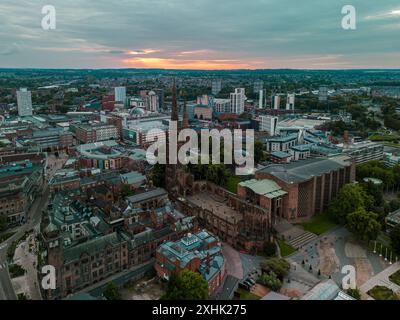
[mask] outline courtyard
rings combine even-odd
[[[242,220],[242,215],[234,209],[227,205],[224,198],[222,198],[214,194],[207,192],[203,192],[192,196],[187,197],[188,201],[193,203],[197,206],[210,211],[219,217],[234,222]]]
[[[340,227],[327,232],[299,248],[297,252],[291,255],[287,258],[292,264],[305,270],[311,275],[322,280],[331,277],[340,287],[344,276],[341,272],[343,267],[347,265],[351,265],[355,267],[356,273],[356,281],[357,287],[360,287],[375,275],[378,274],[390,266],[389,261],[386,261],[376,253],[369,250],[352,236],[353,235],[344,228]]]
[[[156,277],[146,281],[146,278],[136,281],[126,283],[120,290],[122,300],[158,300],[166,293],[161,283],[160,284]]]

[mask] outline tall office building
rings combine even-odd
[[[278,121],[278,117],[270,116],[260,116],[260,131],[265,131],[269,133],[269,135],[273,136],[276,134]]]
[[[237,88],[236,87],[235,92],[230,94],[230,105],[231,113],[238,114],[242,114],[244,111],[245,100],[246,98],[245,93],[245,89],[243,88]]]
[[[230,111],[230,99],[215,99],[213,108],[215,112],[222,113],[229,113]]]
[[[222,81],[217,79],[212,81],[212,94],[215,95],[216,95],[221,91],[222,87]]]
[[[115,87],[115,101],[122,102],[125,106],[126,102],[126,87]]]
[[[264,82],[261,80],[256,80],[253,85],[253,92],[255,93],[259,93],[261,89],[262,90],[264,86]]]
[[[147,110],[153,112],[158,112],[159,110],[159,97],[156,92],[152,91],[150,91],[146,97],[145,101],[145,105]]]
[[[165,98],[164,90],[162,89],[156,89],[152,90],[158,95],[158,100],[159,108],[160,110],[164,110],[164,96]]]
[[[258,107],[259,109],[263,109],[265,107],[266,91],[267,90],[263,89],[259,91],[259,103]]]
[[[197,104],[204,105],[211,107],[215,106],[214,105],[214,97],[211,95],[200,95],[202,96],[198,96],[196,102]]]
[[[295,94],[293,93],[287,95],[286,110],[292,110],[293,112],[295,105]]]
[[[272,108],[276,110],[280,109],[280,96],[278,95],[273,95],[272,98]]]
[[[326,86],[322,86],[320,87],[319,88],[319,101],[327,101],[328,95],[328,88]]]
[[[17,93],[18,114],[20,116],[31,116],[32,114],[32,105],[31,92],[29,91],[25,88],[21,88]]]

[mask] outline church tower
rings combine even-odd
[[[166,190],[171,193],[175,193],[177,188],[177,164],[170,164],[170,153],[169,146],[171,139],[171,134],[175,134],[168,130],[167,139],[167,162],[165,172],[165,182]],[[171,121],[176,121],[178,124],[178,118],[177,97],[177,93],[175,80],[174,78],[172,89],[172,102]]]
[[[178,159],[177,164],[172,164],[170,161],[169,145],[171,141],[171,134],[170,130],[167,136],[167,163],[165,173],[165,180],[166,190],[171,194],[176,196],[181,195],[186,195],[187,190],[191,189],[192,185],[193,179],[192,175],[187,171],[185,166],[180,163]],[[187,110],[186,97],[184,101],[183,120],[180,126],[179,123],[178,111],[177,102],[177,92],[176,85],[174,79],[172,90],[172,104],[171,121],[176,121],[177,125],[177,132],[172,134],[177,134],[178,137],[180,131],[184,129],[189,128],[189,119]],[[177,152],[185,142],[183,141],[177,142]]]

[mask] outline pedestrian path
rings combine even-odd
[[[315,234],[305,230],[297,226],[295,226],[288,222],[287,220],[281,219],[274,227],[278,234],[280,239],[284,240],[289,244],[297,249],[316,239],[318,236]]]

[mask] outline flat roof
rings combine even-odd
[[[254,192],[260,195],[266,196],[267,197],[271,199],[282,196],[283,195],[288,193],[284,191],[283,191],[279,185],[275,182],[271,180],[267,179],[260,180],[253,179],[245,181],[244,181],[238,184],[241,186],[249,188]]]
[[[271,153],[272,156],[280,158],[284,158],[291,157],[291,154],[287,153],[288,152],[279,151],[275,151]]]
[[[342,168],[346,167],[351,157],[345,156],[336,156],[338,157],[324,158],[311,158],[303,160],[297,162],[293,162],[286,164],[272,164],[265,167],[257,171],[267,173],[268,173],[287,183],[296,183],[306,181],[310,179],[315,176],[319,176],[328,172]]]
[[[165,195],[167,195],[167,193],[165,189],[159,188],[154,189],[137,194],[136,194],[127,198],[128,201],[132,203],[135,203],[147,200],[153,198]]]

